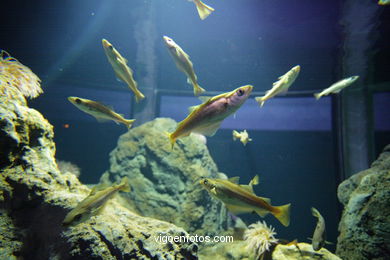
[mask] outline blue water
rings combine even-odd
[[[155,0],[151,1],[119,0],[88,0],[84,1],[35,1],[19,3],[7,3],[1,18],[1,29],[0,48],[5,49],[40,76],[45,94],[29,103],[41,112],[54,126],[58,158],[76,163],[82,169],[81,182],[96,183],[104,171],[109,168],[108,153],[115,148],[118,137],[127,131],[124,126],[117,126],[112,123],[100,124],[93,118],[79,111],[68,102],[66,97],[72,95],[88,98],[109,104],[128,118],[136,117],[133,95],[122,82],[117,81],[101,45],[101,39],[106,38],[127,58],[142,91],[155,91],[157,102],[149,117],[168,116],[180,122],[187,114],[187,107],[200,103],[192,94],[192,87],[186,83],[185,75],[177,70],[162,40],[163,35],[171,36],[190,56],[201,86],[214,94],[229,91],[246,84],[254,85],[254,94],[263,94],[277,78],[299,63],[302,69],[289,94],[268,101],[261,110],[251,97],[235,116],[228,118],[214,137],[208,139],[208,147],[220,171],[231,177],[240,176],[243,183],[248,182],[255,174],[259,174],[261,183],[255,190],[258,195],[272,198],[274,206],[292,202],[291,226],[285,229],[270,216],[265,220],[275,226],[280,238],[304,240],[312,234],[316,222],[309,210],[313,206],[320,210],[327,221],[328,240],[336,244],[337,226],[341,211],[336,195],[337,186],[341,180],[339,154],[336,137],[334,111],[335,97],[327,97],[317,101],[312,97],[313,93],[327,87],[342,77],[342,63],[345,32],[342,23],[343,1],[320,1],[298,0],[285,1],[235,0],[226,1],[204,0],[217,10],[204,21],[199,20],[194,4],[184,0]],[[374,49],[369,63],[371,74],[362,80],[367,85],[377,86],[372,113],[374,121],[376,155],[389,141],[389,86],[390,76],[388,62],[390,55],[389,47],[390,17],[388,8],[378,11]],[[231,133],[233,129],[247,129],[253,141],[244,148],[241,143],[232,141]],[[260,219],[255,215],[247,215],[242,217],[248,225]]]

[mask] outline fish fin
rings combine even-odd
[[[130,192],[131,189],[130,188],[128,177],[123,177],[119,185],[121,186],[119,190],[125,192]]]
[[[259,184],[259,176],[257,175],[255,175],[249,183],[250,186],[257,185]]]
[[[225,204],[225,205],[228,210],[229,211],[234,214],[239,214],[248,213],[252,211],[252,210],[245,207],[236,206],[236,205]]]
[[[130,129],[135,121],[135,119],[126,119],[125,118],[124,123],[127,127],[129,129]]]
[[[264,209],[258,208],[255,210],[254,210],[259,216],[264,217],[268,214],[270,213],[270,212]]]
[[[321,93],[315,93],[314,96],[316,99],[317,100],[319,100],[321,97],[322,96]]]
[[[271,199],[270,198],[262,197],[258,197],[260,198],[266,202],[267,203],[271,205]]]
[[[240,177],[238,176],[234,177],[232,177],[227,180],[232,183],[238,184],[239,182]]]
[[[282,96],[287,94],[288,90],[288,88],[283,88],[278,94],[279,96],[283,95]]]
[[[101,118],[102,117],[92,116],[100,123],[102,123],[110,121],[109,119]]]
[[[311,237],[307,237],[308,240],[312,241],[313,239]]]
[[[190,106],[188,109],[189,113],[191,113],[198,108],[199,108],[200,105],[196,105],[194,106]]]
[[[207,91],[201,87],[196,83],[194,83],[193,86],[194,95],[197,96],[198,96],[204,92]]]
[[[253,187],[249,185],[240,185],[241,188],[249,192],[254,194]]]
[[[290,208],[291,204],[286,204],[286,205],[274,207],[277,210],[272,211],[272,213],[285,227],[289,226],[290,222]]]
[[[204,128],[200,129],[198,130],[200,131],[194,131],[194,132],[202,134],[207,136],[211,136],[215,135],[215,134],[219,128],[222,122],[222,121],[215,123],[208,126]]]
[[[215,187],[210,190],[211,194],[216,195],[217,195],[217,193]]]
[[[193,2],[195,3],[200,19],[203,20],[207,18],[214,10],[215,9],[205,4],[200,0],[194,0]]]
[[[340,92],[343,88],[341,88],[336,90],[335,90],[331,93],[335,93],[336,94]]]
[[[209,96],[198,96],[198,99],[204,103],[210,100],[211,97]]]
[[[256,97],[255,100],[259,103],[260,107],[264,107],[263,106],[265,102],[265,99],[264,101],[262,97]]]
[[[329,241],[324,241],[324,243],[330,245],[332,245],[335,244]]]
[[[177,139],[173,137],[173,133],[165,132],[169,139],[171,144],[171,150],[173,150],[174,145],[176,140]]]
[[[100,191],[105,189],[109,187],[110,185],[107,183],[99,183],[94,186],[92,188],[89,195],[88,196],[94,195],[97,191]]]

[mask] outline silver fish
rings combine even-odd
[[[359,77],[360,76],[351,76],[353,77],[346,78],[339,81],[333,84],[329,87],[325,89],[319,93],[315,93],[314,96],[317,100],[324,96],[328,95],[332,93],[339,93],[340,91],[354,83]]]
[[[311,209],[313,216],[317,218],[317,224],[315,230],[313,234],[312,241],[312,246],[315,251],[317,251],[321,249],[324,245],[326,241],[326,234],[325,225],[325,221],[321,214],[320,214],[318,210],[313,207]]]
[[[188,54],[183,51],[181,47],[177,44],[170,38],[166,36],[163,36],[164,41],[172,57],[173,58],[178,69],[185,73],[187,77],[187,82],[193,85],[193,87],[194,95],[197,96],[204,92],[205,90],[199,86],[197,81],[197,77],[193,68],[193,65]]]

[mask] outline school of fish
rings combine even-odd
[[[172,149],[179,138],[184,138],[194,133],[206,145],[206,136],[213,136],[220,127],[224,119],[233,114],[248,100],[254,87],[250,85],[245,85],[228,92],[211,97],[199,97],[204,103],[189,108],[189,115],[178,123],[176,129],[171,133],[167,133],[169,142]],[[290,226],[290,203],[280,206],[273,206],[270,199],[257,196],[253,190],[253,186],[258,184],[257,174],[248,185],[239,185],[238,177],[227,179],[217,179],[205,178],[199,181],[200,185],[213,197],[221,201],[232,214],[239,214],[256,212],[261,218],[271,213],[283,226]],[[89,195],[64,217],[63,224],[68,225],[78,221],[82,216],[101,209],[107,201],[119,191],[130,192],[130,186],[127,178],[123,178],[120,183],[103,189],[94,188]],[[132,92],[137,103],[141,102],[145,97],[138,87],[133,70],[129,67],[128,62],[108,40],[102,39],[104,52],[117,78],[125,83]],[[186,75],[188,83],[192,85],[194,96],[198,96],[207,91],[198,84],[198,77],[195,72],[194,67],[189,55],[171,38],[163,35],[163,40],[177,68]],[[129,130],[136,119],[126,119],[111,108],[100,103],[89,99],[72,96],[67,99],[80,110],[95,117],[99,122],[109,120],[124,124]],[[278,79],[273,85],[263,96],[254,98],[262,108],[267,100],[287,92],[298,77],[301,67],[296,65]],[[318,219],[312,240],[313,249],[317,251],[325,245],[325,220],[316,208],[312,208],[312,214]],[[326,95],[338,93],[358,80],[359,76],[353,76],[340,80],[329,87],[313,95],[317,100]],[[215,10],[200,0],[187,0],[195,4],[199,16],[203,21]],[[252,140],[246,130],[240,132],[233,130],[233,140],[239,140],[245,146]],[[378,5],[390,5],[390,0],[379,0]]]

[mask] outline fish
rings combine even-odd
[[[127,126],[128,129],[130,129],[135,121],[135,119],[127,119],[123,118],[123,116],[115,112],[110,108],[98,102],[83,98],[71,96],[67,98],[71,103],[84,112],[89,114],[96,118],[99,122],[102,122],[108,120],[112,120],[116,122],[117,123],[122,123]]]
[[[256,175],[248,185],[239,185],[238,182],[239,178],[237,177],[231,178],[227,180],[219,179],[213,179],[207,178],[200,180],[200,184],[214,197],[223,202],[229,211],[234,214],[249,213],[255,212],[262,217],[265,217],[269,212],[278,219],[282,225],[289,226],[290,220],[290,208],[291,204],[288,204],[280,206],[272,206],[270,200],[270,199],[257,196],[253,190],[253,185],[258,185],[258,176]]]
[[[119,184],[114,185],[100,190],[98,188],[94,187],[88,196],[83,200],[73,209],[66,215],[62,223],[66,226],[70,224],[75,221],[79,221],[83,215],[99,210],[101,207],[119,191],[130,192],[130,188],[128,178],[124,177]]]
[[[187,1],[193,2],[196,6],[200,19],[203,20],[207,18],[214,10],[215,9],[205,4],[200,0],[189,0]]]
[[[234,129],[232,133],[234,142],[236,139],[240,139],[241,143],[243,143],[244,146],[253,139],[249,138],[249,136],[246,130],[245,130],[241,132],[239,132],[235,130]]]
[[[316,227],[313,234],[312,242],[312,246],[315,251],[317,251],[321,249],[325,244],[326,242],[326,238],[325,221],[321,214],[319,212],[316,208],[312,207],[311,210],[313,216],[317,218],[317,222]]]
[[[176,65],[179,70],[186,74],[187,78],[187,83],[192,84],[193,86],[194,96],[198,96],[206,90],[201,87],[200,87],[197,81],[197,76],[193,68],[193,65],[188,54],[184,52],[180,46],[174,42],[171,38],[167,36],[163,36],[163,39],[167,47],[169,52],[174,60],[174,61]]]
[[[332,93],[339,93],[340,91],[354,83],[359,77],[360,76],[351,76],[353,77],[346,78],[339,81],[333,84],[329,87],[325,89],[318,93],[315,93],[314,96],[317,100],[324,96],[328,95]]]
[[[378,3],[378,5],[390,5],[390,0],[379,0]]]
[[[289,88],[294,82],[298,76],[300,71],[300,67],[301,66],[297,65],[290,70],[285,74],[279,77],[277,81],[273,83],[273,85],[272,89],[268,90],[264,96],[262,97],[256,97],[255,100],[260,104],[261,108],[267,100],[279,94],[287,92]]]
[[[230,115],[236,112],[247,99],[252,91],[253,87],[252,85],[246,85],[229,92],[225,93],[209,98],[203,103],[197,106],[189,107],[190,113],[182,122],[178,123],[176,130],[172,133],[168,133],[168,135],[172,148],[178,138],[187,136],[193,133],[202,134],[208,136],[213,136],[219,128],[223,120]]]
[[[133,70],[127,65],[128,61],[116,50],[112,44],[105,39],[102,39],[102,43],[104,50],[109,62],[111,65],[118,79],[119,79],[126,83],[133,92],[135,94],[135,98],[137,103],[144,99],[145,97],[142,92],[138,89],[138,85],[133,76]]]

